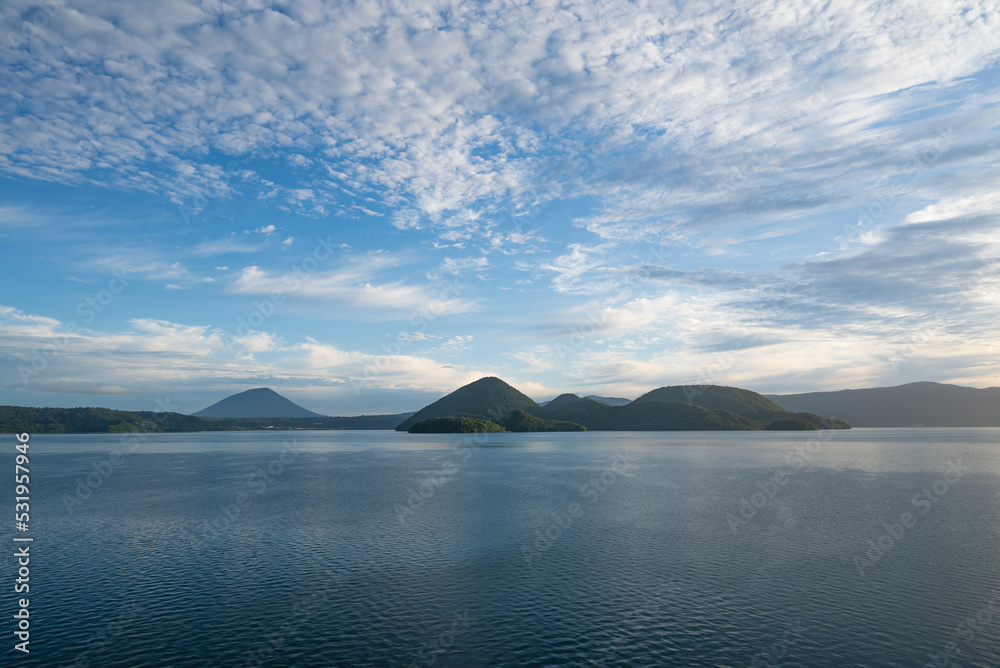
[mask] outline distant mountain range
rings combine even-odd
[[[807,411],[835,417],[858,427],[903,427],[916,426],[939,427],[1000,427],[1000,387],[982,389],[930,382],[916,382],[900,386],[784,395],[766,395],[772,400],[791,411]]]
[[[269,388],[256,388],[232,395],[202,410],[192,414],[196,417],[223,418],[303,418],[326,417],[308,410],[298,405]]]
[[[584,399],[590,399],[606,405],[617,406],[625,405],[633,401],[628,399],[615,397],[604,397],[596,395],[587,395]],[[545,407],[553,400],[538,402],[539,405]]]
[[[1000,388],[979,389],[929,382],[913,383],[895,387],[765,396],[744,389],[707,385],[661,387],[633,400],[565,394],[541,405],[498,378],[489,377],[462,387],[416,413],[346,417],[326,417],[307,410],[265,387],[236,394],[190,416],[171,412],[123,411],[101,408],[32,408],[0,405],[0,433],[78,433],[173,432],[278,429],[407,429],[429,418],[457,418],[435,428],[462,431],[476,420],[489,420],[499,429],[511,431],[636,430],[718,430],[737,429],[843,427],[850,425],[864,427],[1000,427]]]
[[[633,400],[615,397],[604,397],[596,395],[587,395],[584,399],[591,399],[600,403],[613,406],[620,406],[628,404]]]
[[[464,386],[422,409],[395,428],[400,431],[456,431],[481,428],[484,421],[512,431],[597,430],[605,431],[732,430],[764,429],[773,423],[781,422],[773,428],[791,429],[849,428],[848,424],[809,413],[792,413],[759,394],[747,390],[709,385],[701,386],[680,386],[659,388],[623,405],[612,405],[571,394],[561,395],[541,406],[499,378],[487,377]]]

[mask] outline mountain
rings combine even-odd
[[[742,416],[761,421],[769,421],[775,413],[787,413],[786,409],[757,393],[737,388],[713,385],[686,385],[662,387],[651,391],[639,397],[634,401],[639,402],[654,400],[659,401],[675,401],[688,403],[706,408],[729,410]]]
[[[761,394],[740,388],[712,385],[685,385],[679,386],[661,387],[637,398],[634,403],[640,403],[646,401],[671,401],[684,402],[716,411],[723,410],[766,425],[777,420],[797,420],[811,423],[820,428],[849,428],[848,421],[834,420],[829,412],[816,413],[804,411],[793,412]]]
[[[616,406],[604,404],[591,398],[583,398],[570,394],[561,395],[544,406],[529,412],[545,419],[575,422],[585,426],[589,430],[614,431],[649,430],[749,430],[763,429],[776,421],[801,421],[820,428],[849,428],[845,423],[827,420],[809,413],[791,413],[772,401],[757,393],[743,389],[710,385],[660,387],[624,405]]]
[[[994,387],[983,389],[931,382],[916,382],[899,386],[784,395],[768,395],[769,398],[791,411],[806,411],[834,416],[859,427],[896,427],[917,426],[940,427],[1000,427],[1000,388]]]
[[[736,430],[759,430],[778,420],[806,422],[821,428],[851,428],[847,424],[808,413],[792,413],[759,394],[747,390],[709,385],[665,387],[654,390],[624,405],[614,406],[572,394],[563,394],[541,406],[500,379],[489,376],[465,386],[420,410],[397,427],[400,432],[431,418],[471,418],[495,422],[511,430],[568,430],[582,428],[601,431]]]
[[[396,431],[406,431],[412,426],[427,419],[442,417],[465,417],[491,421],[497,421],[517,409],[540,409],[537,403],[497,377],[485,377],[458,389],[422,409],[396,427]]]
[[[632,402],[631,400],[623,398],[613,397],[604,397],[596,395],[589,395],[584,397],[607,405],[616,406],[622,406]]]
[[[292,402],[269,388],[257,388],[230,396],[192,415],[196,417],[219,418],[299,418],[326,417],[308,410]]]
[[[596,395],[589,395],[585,398],[593,400],[606,405],[617,406],[626,405],[632,401],[628,399],[612,397],[604,397]],[[541,406],[546,407],[550,406],[555,399],[537,403]],[[562,397],[572,397],[576,399],[579,399],[578,395],[572,394],[564,394],[556,398],[558,399]]]
[[[568,393],[559,396],[545,403],[544,406],[547,411],[558,411],[567,406],[573,405],[582,400],[578,395]]]
[[[712,410],[682,402],[649,400],[644,402],[633,401],[623,406],[612,406],[587,398],[580,398],[573,395],[561,395],[559,404],[554,400],[547,406],[532,413],[547,420],[566,421],[579,424],[592,431],[689,431],[712,430],[745,430],[764,429],[764,424],[724,410]]]

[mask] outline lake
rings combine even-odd
[[[15,653],[8,614],[4,666],[710,666],[999,666],[1000,653],[1000,429],[857,429],[839,432],[752,432],[433,435],[358,431],[32,436],[31,654]],[[3,561],[4,610],[14,611],[15,559]],[[14,495],[12,475],[0,479],[6,504]],[[13,468],[14,436],[5,435],[8,465]]]

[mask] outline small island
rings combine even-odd
[[[847,423],[809,413],[792,413],[760,394],[744,389],[712,385],[696,385],[661,387],[623,404],[613,405],[571,394],[563,394],[542,406],[499,378],[486,377],[462,387],[423,408],[400,423],[395,430],[413,433],[449,433],[460,431],[491,431],[530,432],[561,431],[661,431],[850,429]]]

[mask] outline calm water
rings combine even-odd
[[[35,436],[32,442],[31,655],[12,652],[14,559],[3,559],[4,665],[47,666],[902,666],[1000,666],[1000,429],[860,429],[817,436],[787,433],[682,433],[494,434],[478,442],[458,436],[420,436],[383,432],[229,433],[149,436],[136,444],[108,436]],[[12,475],[0,475],[3,504],[13,504]],[[13,436],[5,435],[2,461],[13,467]]]

